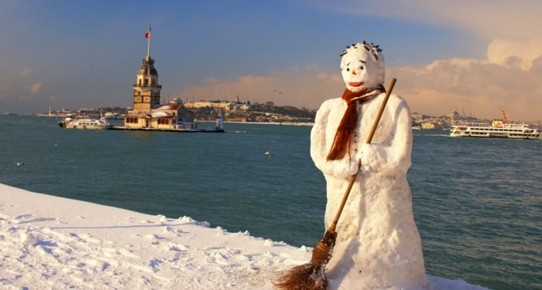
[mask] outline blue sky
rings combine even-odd
[[[132,102],[132,85],[146,51],[145,30],[152,24],[151,53],[158,71],[164,100],[175,97],[198,100],[220,99],[259,102],[272,101],[279,105],[290,105],[315,109],[326,99],[340,96],[344,86],[340,78],[339,55],[346,45],[363,40],[376,43],[382,47],[386,62],[388,81],[392,76],[398,79],[395,93],[404,97],[414,111],[443,116],[455,110],[480,117],[499,118],[501,109],[505,109],[513,120],[541,120],[542,86],[538,84],[542,73],[542,36],[535,28],[542,24],[536,11],[542,11],[541,1],[446,1],[442,0],[382,1],[357,0],[341,1],[232,1],[140,1],[0,0],[0,54],[0,112],[34,113],[46,111],[50,104],[54,109],[108,106],[130,106]]]

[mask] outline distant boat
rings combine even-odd
[[[223,133],[224,131],[224,118],[223,111],[220,111],[219,115],[215,122],[215,128],[210,128],[200,129],[199,132],[204,132]]]
[[[450,137],[471,137],[494,138],[525,139],[541,139],[541,132],[536,128],[532,128],[529,124],[523,123],[510,123],[503,110],[503,119],[498,119],[494,120],[490,123],[461,123],[452,125],[450,132]]]
[[[79,129],[100,130],[104,130],[111,129],[113,126],[103,117],[99,119],[91,118],[73,118],[69,116],[64,119],[58,122],[59,126],[63,128],[74,129]]]
[[[187,122],[180,120],[178,120],[175,124],[172,130],[182,132],[198,132],[197,126],[198,125],[192,122]]]
[[[115,112],[106,112],[104,115],[105,118],[108,119],[123,119],[124,117],[123,115]]]

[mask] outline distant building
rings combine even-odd
[[[136,82],[133,86],[133,113],[141,113],[148,112],[160,104],[160,93],[162,86],[158,84],[158,73],[154,66],[154,60],[148,55],[143,60],[143,64],[137,74]]]
[[[412,114],[411,112],[411,118],[414,120],[419,120],[423,119],[423,115],[417,112],[413,112]]]
[[[456,111],[453,112],[449,114],[448,115],[449,120],[452,122],[459,120],[463,119],[462,118],[461,114],[460,114]]]
[[[230,111],[234,105],[234,104],[231,103],[227,101],[214,102],[206,101],[200,101],[196,102],[187,102],[183,105],[187,108],[192,108],[196,109],[208,107],[215,109],[222,110],[226,112]]]
[[[421,124],[421,129],[427,130],[434,129],[435,129],[435,124],[431,122],[425,122]]]
[[[136,82],[133,86],[133,109],[126,114],[124,120],[124,129],[140,129],[163,130],[190,130],[195,129],[195,124],[193,124],[193,113],[184,108],[182,102],[176,101],[163,105],[160,104],[160,94],[162,86],[159,83],[159,77],[156,69],[154,66],[154,60],[150,55],[150,30],[146,36],[148,43],[147,56],[143,59],[143,63],[136,76]]]

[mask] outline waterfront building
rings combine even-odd
[[[176,100],[167,104],[160,104],[160,94],[162,87],[159,83],[159,76],[150,53],[150,45],[151,33],[149,25],[149,29],[145,35],[147,42],[147,56],[142,60],[142,65],[136,76],[136,81],[133,85],[133,109],[127,113],[124,119],[124,129],[139,129],[162,130],[175,130],[194,129],[193,120],[193,113],[184,108],[183,103]]]

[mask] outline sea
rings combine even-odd
[[[260,124],[226,123],[224,133],[187,133],[107,130],[103,131],[64,129],[57,126],[58,118],[14,115],[0,116],[0,183],[42,193],[102,204],[175,219],[184,216],[210,223],[211,227],[219,226],[231,232],[247,232],[253,236],[285,242],[294,246],[315,246],[325,230],[323,220],[326,202],[325,179],[311,161],[309,150],[311,126]],[[415,219],[422,238],[426,270],[429,275],[462,280],[492,289],[542,289],[542,140],[523,140],[451,138],[447,131],[437,130],[414,131],[412,166],[407,176],[412,191]]]

